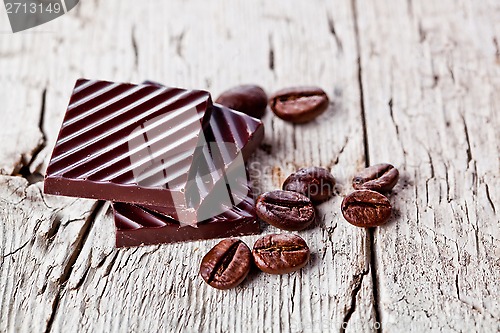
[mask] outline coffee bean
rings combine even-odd
[[[272,235],[267,235],[257,240],[252,251],[254,261],[257,267],[264,272],[272,274],[284,274],[299,270],[307,264],[310,256],[310,251],[305,241],[299,236],[291,234],[270,234]]]
[[[343,199],[341,206],[342,214],[347,221],[356,226],[363,227],[376,227],[385,224],[391,215],[392,208],[388,199],[383,195],[377,192],[368,190],[358,190],[360,191],[355,191]]]
[[[259,196],[256,203],[256,212],[259,217],[266,222],[276,227],[284,230],[295,231],[302,230],[309,226],[315,219],[315,210],[309,198],[297,192],[274,190],[276,191],[267,192]]]
[[[256,85],[240,85],[224,92],[217,98],[216,102],[234,110],[239,111],[256,118],[261,118],[265,113],[267,106],[267,96],[264,90],[260,87]]]
[[[399,176],[399,171],[390,164],[383,163],[371,166],[363,170],[354,176],[352,184],[354,188],[359,190],[363,189],[376,191],[381,192],[387,192],[391,190],[396,184],[398,180]]]
[[[200,274],[207,284],[218,289],[229,289],[237,286],[245,279],[250,270],[252,258],[251,257],[251,252],[247,245],[240,240],[235,238],[229,238],[221,241],[206,254],[202,260],[200,267]]]
[[[328,170],[320,167],[311,167],[307,168],[301,168],[296,172],[291,174],[283,183],[283,190],[297,192],[306,195],[314,202],[321,202],[326,200],[332,196],[335,184],[335,179]]]
[[[303,123],[311,121],[322,113],[328,108],[329,100],[325,92],[320,87],[293,87],[284,89],[278,91],[271,96],[269,103],[272,110],[281,119],[295,123]]]

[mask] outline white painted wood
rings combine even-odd
[[[13,174],[26,164],[32,172],[44,173],[75,80],[80,77],[139,82],[147,78],[173,86],[208,89],[216,96],[223,90],[241,83],[258,83],[270,92],[297,83],[323,86],[333,101],[329,111],[310,124],[293,126],[267,113],[265,147],[253,157],[251,167],[255,188],[261,192],[278,188],[289,173],[302,166],[317,165],[329,167],[337,180],[338,195],[318,208],[320,219],[315,227],[301,233],[313,251],[311,263],[300,272],[284,276],[272,276],[253,272],[241,287],[223,292],[209,288],[197,275],[199,261],[217,240],[129,249],[114,249],[114,226],[108,205],[101,207],[92,201],[42,196],[40,182],[30,186],[22,177],[0,177],[0,252],[4,256],[0,266],[0,331],[52,331],[283,332],[377,331],[379,319],[383,331],[498,331],[499,317],[499,231],[498,227],[499,143],[498,125],[500,63],[498,9],[494,2],[450,1],[391,2],[358,0],[314,1],[183,1],[83,1],[69,14],[25,33],[0,33],[0,79],[10,89],[0,92],[1,114],[7,125],[0,142],[0,173]],[[347,224],[340,215],[341,198],[351,191],[350,176],[365,164],[364,110],[370,163],[390,161],[399,167],[403,178],[390,198],[397,212],[390,224],[372,233]],[[0,15],[0,27],[7,31],[6,17]],[[258,236],[243,237],[250,247]],[[267,227],[263,233],[277,232],[275,228]],[[40,111],[45,90],[43,118]]]
[[[379,303],[383,329],[391,332],[410,331],[426,331],[495,332],[500,331],[500,237],[498,212],[500,199],[500,141],[499,133],[500,93],[500,62],[498,44],[500,29],[499,8],[489,1],[413,1],[393,3],[361,0],[357,2],[362,70],[362,79],[370,162],[392,161],[401,168],[402,180],[390,198],[396,209],[392,222],[386,227],[378,229],[375,236],[376,263]]]
[[[24,82],[17,82],[4,78],[1,83],[10,88],[0,90],[0,99],[2,102],[2,124],[0,134],[0,174],[16,174],[21,171],[22,166],[29,164],[33,156],[40,148],[44,141],[43,134],[40,130],[38,125],[42,108],[43,92],[40,88],[31,87]]]
[[[79,254],[79,249],[93,220],[91,215],[96,203],[91,200],[45,196],[41,194],[41,182],[30,186],[24,178],[18,177],[0,176],[0,214],[1,218],[0,231],[0,283],[1,287],[0,310],[0,331],[32,331],[41,332],[46,330],[51,317],[56,309],[63,285],[70,275],[74,261]]]
[[[133,80],[152,79],[171,85],[210,89],[216,95],[223,90],[239,83],[254,82],[262,84],[269,92],[291,84],[318,84],[325,88],[335,101],[328,113],[311,124],[295,127],[269,115],[265,119],[267,132],[265,142],[272,147],[272,154],[258,151],[253,164],[254,172],[265,172],[263,179],[255,185],[263,191],[279,187],[288,173],[301,166],[313,164],[330,167],[339,180],[338,191],[343,194],[350,190],[344,173],[351,173],[364,163],[361,127],[354,34],[350,2],[342,2],[335,11],[319,2],[314,7],[303,3],[300,12],[283,2],[277,4],[282,12],[277,18],[273,8],[262,9],[252,4],[233,4],[229,0],[219,6],[197,1],[164,5],[146,5],[138,9],[128,29],[127,47],[137,46],[137,67],[141,77],[136,74],[135,63],[119,69],[119,73],[134,73]],[[313,261],[303,272],[280,277],[254,273],[244,285],[233,291],[221,292],[206,286],[198,276],[198,266],[201,258],[217,241],[206,241],[123,250],[113,250],[113,226],[110,214],[97,220],[82,250],[61,301],[52,326],[55,331],[80,326],[86,329],[111,331],[144,330],[187,331],[298,331],[339,330],[346,315],[351,312],[352,299],[359,290],[364,290],[366,307],[351,318],[366,323],[373,318],[371,300],[371,276],[363,273],[368,272],[365,231],[351,227],[339,220],[340,196],[320,207],[321,222],[317,227],[301,234],[310,244],[314,252]],[[316,30],[309,26],[310,19],[320,17],[319,24],[324,33],[317,34],[317,44],[306,47]],[[172,12],[203,12],[194,23]],[[330,33],[328,17],[333,20],[338,38],[346,38],[340,51],[337,38]],[[100,10],[106,12],[116,8],[116,4],[100,3]],[[263,21],[253,35],[248,33],[248,27]],[[250,247],[258,237],[244,237]],[[131,2],[117,9],[130,12]],[[96,20],[105,24],[111,24],[104,15]],[[265,232],[278,231],[270,226]],[[82,5],[82,12],[90,9]],[[273,64],[270,69],[270,53]],[[216,304],[224,304],[225,310]]]

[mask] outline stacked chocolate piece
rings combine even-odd
[[[116,246],[121,247],[245,235],[260,232],[254,208],[254,201],[246,173],[245,162],[262,141],[264,130],[261,121],[241,113],[213,103],[208,92],[165,87],[153,82],[138,85],[81,79],[76,82],[47,171],[44,187],[44,193],[112,201],[116,228]]]

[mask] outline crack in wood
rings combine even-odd
[[[453,84],[456,84],[455,75],[452,67],[451,64],[448,63],[447,66],[448,71],[450,75],[450,77],[452,80]]]
[[[370,161],[368,139],[366,120],[365,108],[364,99],[364,93],[362,79],[362,73],[361,52],[360,37],[358,17],[357,9],[356,0],[351,0],[352,12],[353,12],[354,26],[355,37],[356,51],[358,55],[357,62],[357,75],[358,85],[360,96],[360,104],[361,118],[363,134],[364,153],[365,159],[365,165],[367,168],[370,164]]]
[[[333,234],[335,231],[338,225],[336,222],[334,226],[326,227],[324,222],[325,220],[325,216],[323,216],[322,221],[324,223],[319,223],[319,228],[322,230],[323,234],[326,233],[326,242],[330,243],[329,247],[331,251],[332,256],[331,261],[334,262],[334,260],[336,253],[333,238]],[[325,244],[322,249],[322,260],[324,260],[326,256],[328,247],[326,243]]]
[[[500,47],[498,41],[496,37],[493,37],[493,42],[495,49],[495,55],[497,59],[497,63],[498,62],[500,61]]]
[[[451,200],[450,189],[449,174],[448,174],[451,169],[445,162],[446,169],[445,172],[446,191],[446,197],[447,203],[451,203],[452,199]],[[441,200],[443,197],[440,191],[439,198],[439,202],[441,205],[442,200]]]
[[[341,148],[337,154],[336,158],[330,162],[327,166],[328,169],[332,169],[333,167],[334,166],[338,164],[339,162],[340,157],[344,151],[349,141],[349,136],[347,136],[346,135],[345,140]]]
[[[104,201],[97,201],[92,211],[82,227],[76,244],[74,253],[70,256],[68,261],[66,265],[63,270],[63,273],[60,278],[60,283],[63,284],[67,282],[69,278],[73,268],[74,263],[76,262],[81,251],[89,235],[98,214],[104,207]]]
[[[134,64],[136,69],[138,68],[139,58],[139,54],[137,42],[135,35],[135,26],[132,27],[131,38],[131,43],[134,54]]]
[[[429,150],[426,149],[427,154],[429,159],[430,171],[431,172],[430,179],[431,179],[435,177],[435,173],[433,160]]]
[[[496,214],[496,208],[492,199],[491,198],[488,184],[487,183],[483,183],[485,184],[485,189],[487,200],[488,200],[491,207],[494,213]]]
[[[419,224],[420,220],[420,215],[419,204],[417,200],[414,201],[415,209],[415,220],[416,224]],[[418,193],[418,187],[416,184],[414,187],[415,198],[419,198]],[[428,202],[428,198],[426,198],[427,203]],[[415,171],[415,175],[416,177],[416,173]],[[428,192],[426,195],[428,196]],[[427,181],[426,184],[427,186]]]
[[[51,331],[52,327],[55,317],[55,315],[59,307],[60,299],[61,299],[62,287],[60,286],[59,290],[57,293],[53,303],[52,304],[52,309],[51,314],[47,323],[46,329],[45,329],[44,333],[48,333]]]
[[[56,237],[55,237],[60,228],[61,224],[61,218],[58,214],[58,212],[54,212],[54,216],[53,216],[51,224],[48,230],[45,235],[45,237],[47,241],[46,246],[48,247],[52,244]]]
[[[397,123],[395,121],[393,113],[393,101],[392,97],[391,97],[388,103],[390,114],[391,118],[395,128],[397,136],[399,137],[399,129]]]
[[[160,250],[161,249],[161,245],[158,245],[157,247],[152,250],[148,252],[143,253],[139,258],[137,261],[138,262],[142,261],[143,259],[156,252]]]
[[[63,295],[66,282],[68,281],[72,271],[74,265],[77,260],[82,248],[89,235],[95,220],[97,216],[100,211],[104,206],[104,202],[100,201],[97,201],[91,213],[86,220],[80,231],[76,244],[75,249],[69,258],[63,269],[62,273],[58,280],[59,284],[59,289],[56,293],[52,307],[52,311],[46,325],[45,333],[47,333],[51,331],[56,314],[58,310],[60,301]]]
[[[275,54],[273,41],[272,34],[270,34],[269,37],[269,47],[268,64],[269,68],[273,73],[275,70]]]
[[[353,287],[351,293],[351,304],[343,318],[342,323],[340,329],[340,333],[344,333],[345,332],[352,314],[355,313],[357,300],[356,299],[359,292],[361,288],[363,279],[367,275],[369,271],[365,270],[360,273],[355,275],[352,284]]]
[[[327,21],[330,33],[332,34],[336,43],[338,49],[342,54],[343,50],[343,47],[342,42],[336,32],[335,25],[332,17],[329,11],[327,11]]]
[[[2,264],[4,259],[20,251],[24,248],[31,242],[35,239],[33,237],[29,239],[25,242],[25,243],[16,249],[12,251],[5,255],[3,255],[2,260]]]
[[[87,277],[89,273],[91,268],[90,265],[88,265],[85,270],[81,277],[74,287],[70,288],[70,290],[75,290],[80,288],[83,284],[83,283]]]
[[[407,163],[406,160],[406,156],[407,154],[404,148],[403,142],[401,137],[400,134],[399,127],[396,121],[395,121],[393,105],[394,87],[394,74],[392,70],[390,73],[390,98],[388,103],[389,109],[389,113],[392,121],[395,128],[397,140],[400,146],[403,156],[404,165],[408,164]]]
[[[467,167],[468,167],[470,162],[473,160],[470,141],[469,134],[469,132],[465,119],[464,115],[461,115],[461,117],[463,124],[465,136],[467,147],[466,151],[467,155]]]
[[[377,276],[377,269],[376,256],[377,258],[376,250],[375,241],[374,243],[375,237],[375,228],[370,228],[368,233],[370,241],[370,252],[369,256],[370,262],[370,269],[372,280],[372,290],[373,300],[374,306],[375,320],[380,326],[378,331],[382,332],[382,327],[380,310],[379,306],[380,302],[379,287],[379,280]]]
[[[419,19],[418,25],[419,41],[420,43],[424,43],[427,37],[427,32],[423,27],[421,22]]]
[[[359,21],[357,9],[357,0],[351,0],[354,24],[355,40],[356,48],[358,56],[357,63],[357,74],[360,97],[361,120],[363,131],[363,138],[365,162],[367,168],[370,164],[369,145],[365,107],[364,98],[363,75],[362,69],[361,48],[360,34]],[[376,254],[374,240],[374,234],[373,229],[369,229],[369,231],[366,235],[369,246],[369,251],[367,261],[369,259],[372,282],[372,287],[373,305],[376,321],[379,325],[379,331],[382,331],[382,323],[380,319],[380,315],[378,285],[378,280],[376,268]],[[351,308],[344,318],[344,322],[347,323],[355,309],[356,302],[355,298],[361,287],[362,278],[354,293],[351,302]],[[341,332],[345,331],[344,324],[341,327]],[[369,273],[365,271],[361,277]]]
[[[180,58],[184,58],[183,51],[183,40],[185,36],[185,31],[183,30],[179,35],[174,37],[174,39],[176,43],[176,48],[175,46],[176,53]]]
[[[40,115],[38,125],[40,132],[42,136],[36,147],[33,150],[29,161],[24,161],[24,158],[20,160],[21,166],[19,172],[15,172],[12,176],[20,176],[28,180],[28,184],[33,184],[40,181],[43,181],[43,176],[37,171],[31,173],[31,167],[36,158],[41,151],[46,147],[47,141],[47,137],[44,128],[44,124],[46,108],[46,102],[47,88],[45,87],[42,92],[41,96],[41,100]]]
[[[105,270],[103,274],[103,277],[105,277],[109,275],[115,263],[119,253],[117,250],[111,259]]]
[[[212,86],[212,81],[211,79],[207,77],[206,79],[205,77],[205,83],[207,90],[210,90]]]
[[[44,194],[41,188],[41,187],[36,186],[38,187],[36,187],[38,192],[39,192],[40,198],[45,207],[49,209],[53,209],[53,207],[51,206],[46,202]]]

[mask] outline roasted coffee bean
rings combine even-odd
[[[310,251],[305,241],[299,236],[291,234],[270,234],[272,235],[267,235],[257,240],[252,251],[254,261],[257,267],[264,272],[272,274],[284,274],[299,270],[307,264],[310,256]]]
[[[383,195],[377,192],[368,190],[358,190],[348,195],[342,202],[341,208],[344,218],[353,225],[361,227],[376,227],[385,224],[391,215],[392,208],[388,199]]]
[[[302,230],[309,226],[315,219],[315,210],[309,198],[297,192],[274,190],[276,191],[267,192],[259,196],[256,203],[256,212],[259,217],[266,222],[276,227],[284,230],[295,231]]]
[[[391,190],[396,184],[398,180],[399,176],[399,171],[390,164],[382,163],[384,164],[377,164],[366,168],[354,176],[352,184],[354,188],[360,190],[364,189],[367,190],[371,190],[381,192],[387,192]]]
[[[281,119],[295,123],[303,123],[311,121],[322,113],[328,108],[329,100],[325,92],[320,87],[292,87],[277,91],[276,93],[272,95],[269,101],[269,104],[273,112]]]
[[[224,92],[217,98],[216,102],[225,106],[231,109],[236,110],[256,118],[261,118],[265,113],[267,106],[267,96],[264,90],[260,87],[256,85],[240,85]]]
[[[250,270],[252,259],[250,250],[247,245],[240,240],[235,238],[229,238],[221,241],[206,254],[202,260],[200,267],[200,274],[207,284],[218,289],[229,289],[237,286],[245,279]]]
[[[302,168],[288,177],[283,184],[283,190],[297,192],[305,195],[315,202],[321,202],[326,200],[332,196],[335,184],[335,179],[328,170],[320,167],[310,167],[308,168]]]

